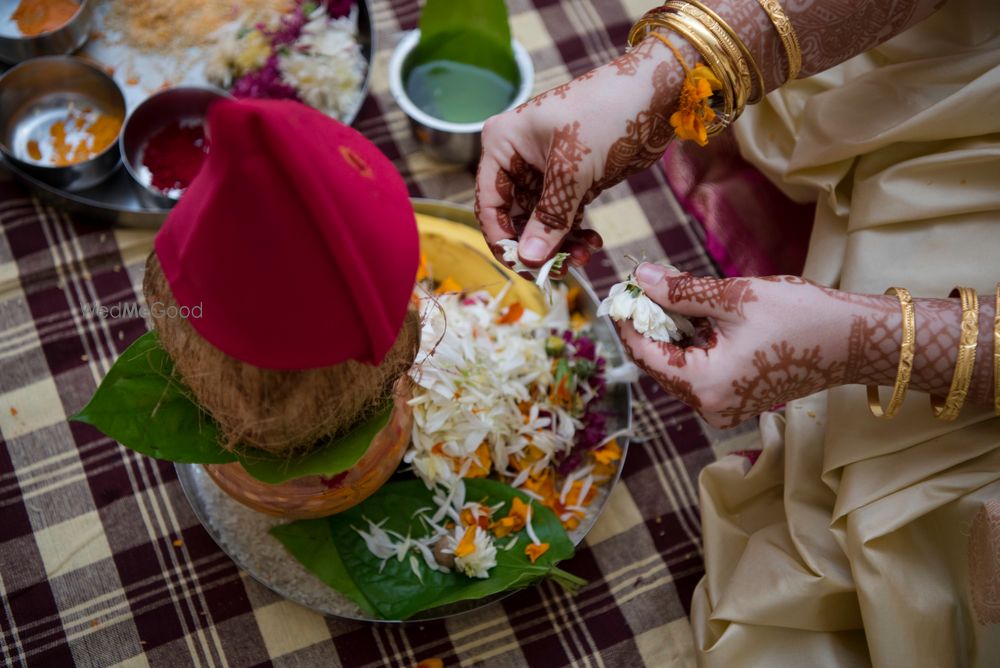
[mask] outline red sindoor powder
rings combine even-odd
[[[199,171],[209,149],[209,142],[205,134],[203,125],[183,125],[179,122],[174,122],[155,133],[149,140],[143,153],[142,164],[150,170],[153,186],[164,191],[187,188]]]

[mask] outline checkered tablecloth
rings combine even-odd
[[[447,665],[520,666],[679,666],[691,663],[692,647],[686,613],[692,591],[702,572],[695,477],[713,455],[693,414],[645,379],[636,390],[637,431],[650,438],[632,446],[622,479],[600,521],[566,569],[590,581],[573,597],[546,583],[483,610],[444,621],[372,626],[323,617],[278,597],[240,571],[208,537],[182,495],[172,465],[136,455],[84,425],[67,423],[66,417],[83,406],[118,354],[146,328],[139,319],[102,320],[85,312],[85,306],[135,302],[152,232],[106,227],[44,205],[6,177],[0,176],[0,625],[0,664],[18,666],[336,666],[409,666],[436,656]],[[698,234],[668,193],[662,171],[656,166],[605,194],[588,209],[588,222],[602,233],[608,247],[587,269],[599,294],[630,268],[625,256],[667,257],[684,270],[712,273]],[[532,53],[540,91],[607,61],[622,49],[630,23],[651,3],[644,0],[509,0],[514,35]],[[417,0],[378,1],[373,8],[380,48],[374,60],[372,93],[356,126],[396,163],[414,195],[471,203],[474,181],[468,170],[436,163],[415,149],[405,118],[389,97],[386,72],[389,54],[401,31],[415,27],[419,11]]]

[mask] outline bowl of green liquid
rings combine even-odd
[[[530,96],[534,78],[533,64],[526,50],[516,40],[512,44],[519,77],[515,83],[488,69],[444,59],[413,64],[409,57],[419,42],[420,33],[417,29],[404,35],[391,57],[389,69],[390,90],[396,102],[407,115],[415,140],[432,155],[442,161],[465,164],[475,163],[480,158],[480,135],[486,119],[525,102]]]

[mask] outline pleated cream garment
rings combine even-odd
[[[869,414],[862,386],[847,386],[791,403],[783,415],[767,414],[761,419],[762,456],[752,468],[743,457],[725,457],[702,472],[701,497],[707,574],[694,594],[692,621],[701,664],[709,666],[1000,666],[1000,420],[985,409],[967,406],[958,422],[944,424],[932,418],[927,395],[911,391],[902,412],[893,421],[878,421]],[[1000,1],[953,0],[934,16],[879,48],[824,74],[788,85],[748,112],[736,125],[744,154],[798,200],[817,199],[817,216],[805,274],[816,281],[854,291],[879,294],[892,285],[906,286],[917,296],[944,296],[959,283],[991,296],[1000,277]]]

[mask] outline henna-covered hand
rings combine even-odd
[[[541,94],[517,108],[488,120],[483,132],[483,153],[476,181],[476,210],[485,238],[498,256],[496,244],[503,239],[519,238],[519,255],[524,264],[537,268],[560,249],[571,253],[570,263],[581,267],[603,243],[596,231],[581,229],[584,208],[602,192],[633,173],[648,167],[661,157],[673,133],[669,121],[684,73],[674,56],[660,41],[650,37],[627,54],[572,81]],[[697,56],[682,41],[679,47],[691,63]]]
[[[655,342],[638,334],[627,322],[618,328],[624,345],[637,364],[669,391],[696,410],[713,426],[732,427],[775,406],[834,386],[849,383],[892,385],[896,376],[901,335],[901,311],[896,297],[858,294],[830,289],[792,276],[716,279],[675,273],[657,265],[643,264],[637,269],[637,279],[649,297],[669,310],[698,319],[696,339],[679,345]],[[957,354],[961,309],[957,299],[919,299],[914,299],[917,325],[916,351],[910,388],[943,396],[948,393]],[[969,402],[989,404],[993,397],[992,353],[993,306],[988,295],[980,298],[980,336]]]

